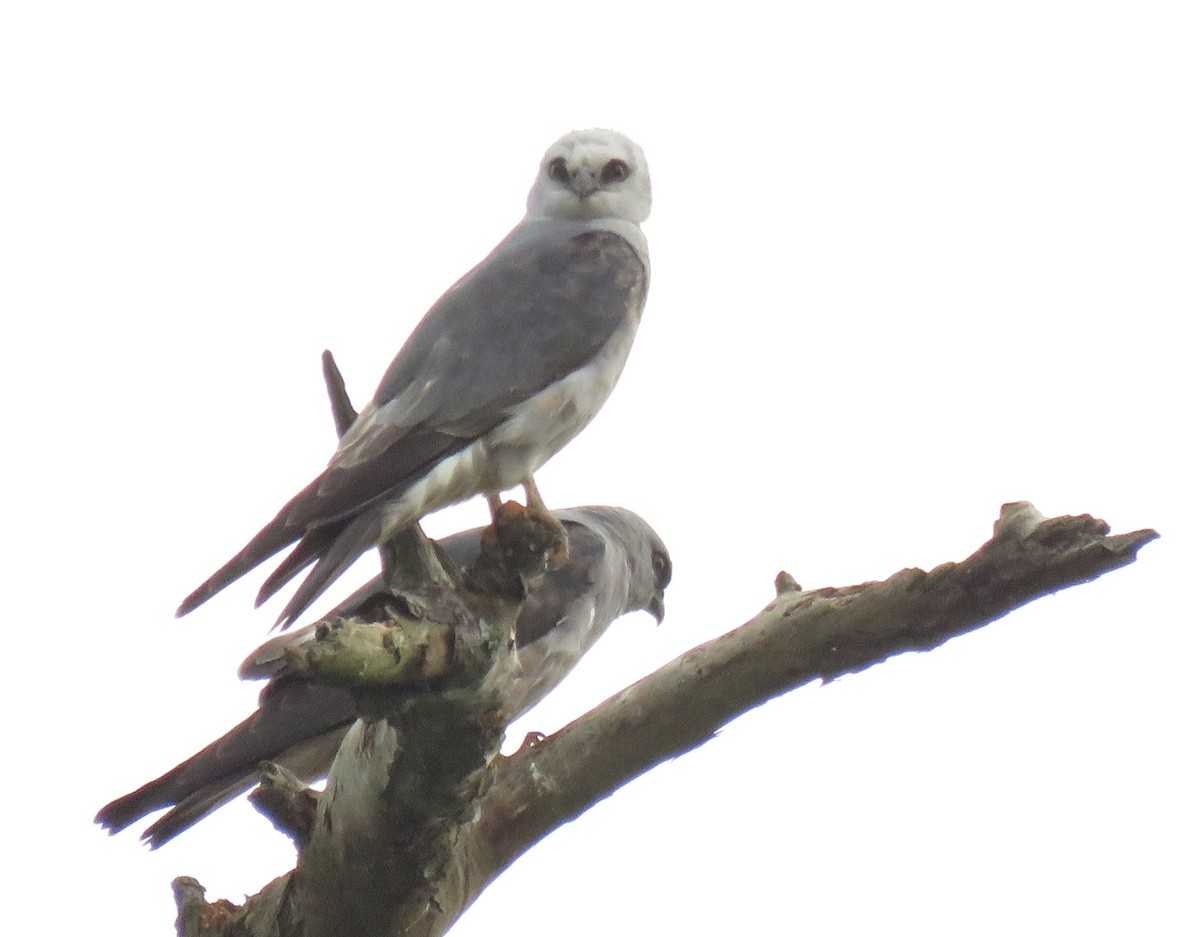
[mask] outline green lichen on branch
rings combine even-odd
[[[314,640],[286,651],[288,671],[298,676],[331,684],[354,687],[371,686],[408,686],[427,685],[446,677],[455,665],[456,626],[439,621],[367,622],[350,619],[335,619],[320,626]]]

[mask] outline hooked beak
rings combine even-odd
[[[665,614],[664,598],[661,592],[653,597],[645,608],[655,619],[657,624],[661,625]]]
[[[600,185],[595,175],[587,167],[581,167],[572,173],[570,188],[582,200],[599,190]]]

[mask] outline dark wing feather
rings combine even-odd
[[[383,534],[381,515],[377,512],[366,512],[350,520],[327,548],[323,550],[315,565],[286,604],[275,622],[285,630],[344,572],[362,555],[381,542]]]
[[[265,580],[255,600],[255,607],[259,607],[267,601],[302,570],[317,560],[345,529],[346,521],[322,526],[306,533],[283,561]]]

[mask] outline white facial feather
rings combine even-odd
[[[541,161],[538,175],[528,197],[528,215],[532,218],[575,220],[612,218],[638,225],[649,217],[651,205],[651,185],[645,155],[639,146],[623,134],[605,128],[568,133],[549,148]],[[622,162],[629,172],[622,179],[605,179],[605,167],[615,160]]]

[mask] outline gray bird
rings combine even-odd
[[[495,674],[491,685],[499,696],[501,716],[508,722],[529,710],[559,683],[614,620],[628,612],[645,609],[660,622],[664,614],[663,593],[671,577],[671,560],[660,537],[641,517],[623,508],[591,506],[553,512],[568,536],[569,558],[563,567],[550,571],[527,598],[516,625],[517,670]],[[159,778],[101,808],[95,820],[114,833],[164,806],[173,808],[141,834],[155,849],[257,783],[259,762],[266,760],[282,765],[308,783],[326,775],[343,738],[357,718],[351,692],[289,676],[284,669],[284,649],[313,639],[315,624],[267,641],[244,662],[239,672],[245,678],[269,678],[254,714],[216,741]],[[453,562],[464,566],[478,557],[480,529],[460,533],[439,542]],[[346,609],[383,588],[378,579],[358,591],[330,615]]]
[[[388,368],[374,396],[343,436],[326,470],[296,496],[240,552],[183,601],[176,614],[182,616],[286,546],[297,545],[263,585],[255,604],[261,604],[312,562],[317,562],[278,618],[287,627],[361,554],[414,524],[427,513],[483,492],[495,514],[501,491],[522,485],[530,508],[546,511],[532,475],[595,416],[617,381],[631,347],[646,298],[649,275],[647,244],[639,226],[651,212],[651,185],[644,155],[635,142],[611,130],[570,132],[547,150],[528,198],[526,216],[490,255],[449,289],[426,314]]]

